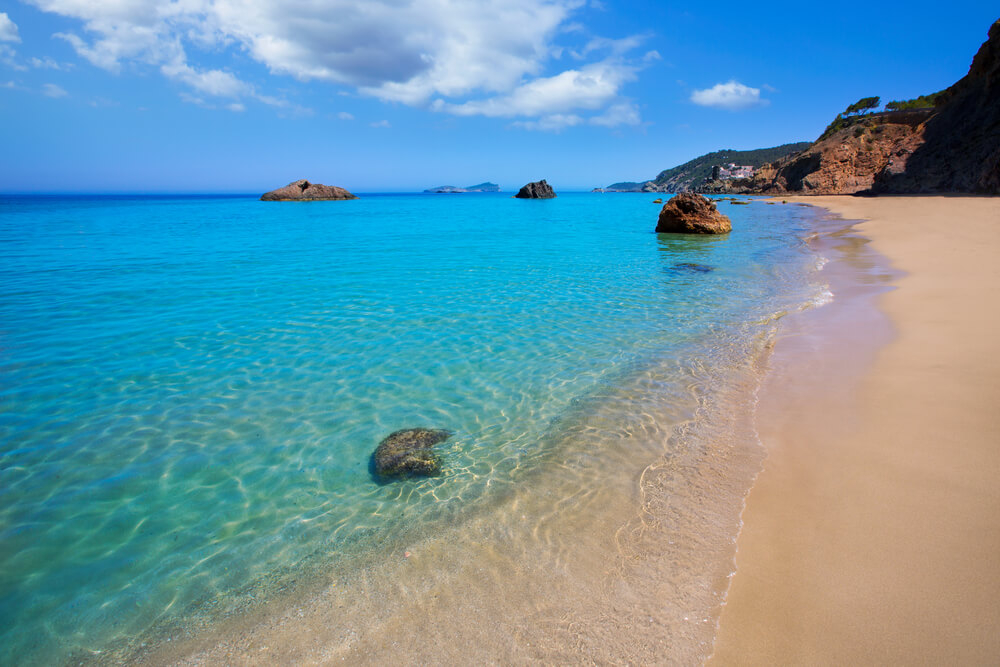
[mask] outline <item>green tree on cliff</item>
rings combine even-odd
[[[871,109],[877,108],[880,104],[880,97],[876,96],[871,97],[866,97],[861,99],[857,102],[847,107],[844,113],[847,115],[851,115],[857,113],[862,113]]]
[[[857,114],[860,114],[868,110],[877,108],[880,103],[880,97],[875,96],[863,98],[847,107],[844,112],[837,115],[833,122],[829,124],[818,140],[823,140],[841,129],[851,126],[856,122]]]

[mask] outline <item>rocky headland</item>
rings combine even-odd
[[[1000,20],[988,30],[988,37],[974,57],[967,75],[944,91],[903,102],[891,102],[884,111],[870,112],[877,105],[878,97],[865,98],[838,116],[815,142],[791,144],[753,151],[716,151],[662,172],[651,181],[614,183],[603,190],[610,192],[698,192],[708,194],[798,194],[819,195],[842,194],[914,194],[957,193],[1000,194]],[[756,167],[751,178],[713,178],[713,166],[729,162]]]
[[[317,201],[358,199],[355,195],[343,188],[312,183],[304,179],[293,182],[284,187],[266,193],[260,197],[260,201]]]
[[[670,199],[661,209],[655,231],[659,233],[708,234],[722,234],[730,232],[732,228],[730,219],[718,211],[715,203],[700,194],[692,193],[681,193]]]
[[[1000,194],[1000,19],[990,27],[987,41],[982,45],[972,62],[969,73],[937,98],[933,115],[922,125],[919,139],[900,147],[899,154],[875,176],[872,193],[914,193],[959,192]]]
[[[552,187],[544,179],[540,181],[528,183],[519,190],[515,197],[523,199],[541,199],[554,198],[557,196]]]
[[[805,150],[761,168],[749,179],[706,183],[702,189],[711,193],[764,194],[907,194],[960,193],[1000,194],[1000,20],[989,29],[988,38],[974,57],[968,74],[945,91],[922,99],[932,99],[932,107],[884,111],[845,118],[840,116],[817,141]]]

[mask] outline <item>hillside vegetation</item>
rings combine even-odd
[[[696,189],[711,176],[713,166],[733,163],[752,166],[756,168],[802,151],[810,146],[811,142],[797,142],[769,148],[741,151],[729,149],[717,151],[700,156],[683,164],[663,171],[654,180],[643,182],[622,182],[608,186],[605,190],[627,192],[651,191],[664,192],[681,192]]]
[[[701,156],[679,166],[663,171],[653,180],[657,186],[673,186],[670,191],[677,192],[696,187],[711,176],[713,166],[733,163],[752,166],[756,168],[804,150],[810,146],[812,142],[797,142],[769,148],[742,151],[730,150],[721,150]]]

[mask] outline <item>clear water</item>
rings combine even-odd
[[[84,658],[229,609],[260,581],[275,581],[309,559],[349,559],[377,548],[386,535],[439,522],[451,525],[490,507],[527,476],[545,488],[538,468],[574,409],[651,365],[703,363],[705,354],[730,355],[774,317],[820,296],[815,257],[802,240],[809,228],[809,209],[777,205],[721,206],[735,224],[728,237],[658,236],[652,232],[659,207],[646,195],[564,194],[552,201],[523,201],[501,195],[373,195],[349,202],[263,203],[252,198],[0,197],[0,664],[49,664]],[[388,432],[412,426],[447,428],[456,434],[442,447],[445,475],[380,486],[370,476],[370,454]],[[644,385],[643,402],[684,393],[683,387]]]

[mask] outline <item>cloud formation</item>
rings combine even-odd
[[[690,99],[693,103],[703,106],[732,110],[740,110],[768,104],[768,100],[760,98],[760,89],[746,86],[734,80],[724,83],[720,83],[710,88],[702,90],[695,90],[691,95]]]
[[[12,42],[17,43],[21,41],[18,31],[17,25],[12,21],[6,13],[0,11],[0,42]]]
[[[540,118],[572,112],[605,112],[619,103],[622,86],[635,78],[636,67],[623,62],[626,52],[638,47],[644,38],[635,36],[616,40],[593,38],[572,58],[590,62],[551,76],[542,76],[544,68],[559,51],[554,41],[571,27],[570,16],[585,3],[580,0],[333,0],[307,2],[287,0],[117,0],[106,2],[83,0],[25,0],[40,9],[82,21],[82,30],[56,34],[93,65],[114,72],[135,64],[150,66],[199,95],[229,98],[233,104],[244,98],[265,97],[235,72],[194,62],[191,54],[240,50],[272,73],[305,82],[320,81],[352,88],[363,95],[414,106],[434,105],[437,110],[460,115]],[[643,63],[656,59],[648,54]]]
[[[42,86],[42,93],[46,96],[52,98],[58,98],[65,97],[69,94],[66,90],[55,84],[47,83]]]

